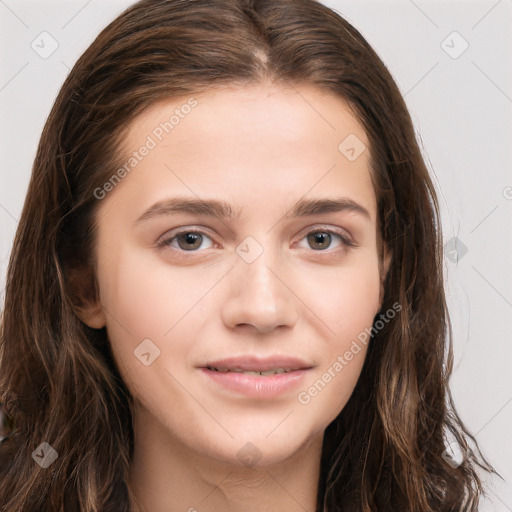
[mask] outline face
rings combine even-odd
[[[249,458],[262,465],[286,459],[319,436],[344,407],[355,386],[365,358],[366,344],[356,341],[370,327],[381,305],[375,194],[371,184],[368,140],[361,126],[341,98],[313,88],[288,89],[270,85],[211,91],[187,99],[156,103],[133,121],[125,141],[127,166],[99,190],[98,231],[96,250],[96,271],[99,288],[99,309],[85,320],[96,329],[106,325],[115,360],[136,403],[138,422],[164,434],[170,441],[196,453],[240,465]]]

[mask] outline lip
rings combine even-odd
[[[313,365],[309,364],[303,360],[296,358],[284,356],[277,356],[262,358],[251,356],[235,357],[209,362],[203,366],[199,367],[208,380],[225,389],[250,397],[260,399],[268,399],[275,398],[292,390],[303,381],[307,372],[312,369]],[[245,371],[266,371],[278,368],[284,368],[287,372],[267,376],[253,375],[231,371],[223,372],[209,369],[213,367],[223,369],[239,369]]]
[[[255,356],[242,356],[226,358],[209,362],[201,366],[204,368],[211,367],[222,369],[233,369],[238,368],[244,371],[266,371],[277,368],[282,368],[292,370],[304,370],[312,368],[312,365],[301,359],[293,357],[278,355],[262,358]]]

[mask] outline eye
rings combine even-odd
[[[302,240],[307,239],[308,244],[313,250],[322,252],[330,246],[334,236],[340,240],[341,247],[355,247],[356,245],[348,236],[343,233],[328,229],[321,228],[309,232]]]
[[[210,239],[205,232],[198,230],[192,230],[188,229],[177,233],[170,237],[165,238],[157,243],[158,246],[167,246],[187,252],[196,252],[196,249],[200,248],[204,238]],[[209,249],[212,245],[205,247]]]
[[[190,252],[197,252],[201,248],[202,242],[206,239],[211,241],[211,238],[202,230],[188,229],[172,234],[174,235],[166,237],[157,243],[158,247],[170,247],[179,251]],[[310,248],[317,252],[327,252],[324,250],[330,248],[334,235],[340,242],[339,248],[355,247],[357,245],[345,234],[331,229],[323,228],[319,228],[308,233],[302,240],[307,239]],[[210,243],[207,247],[202,247],[204,250],[212,247],[214,243]]]

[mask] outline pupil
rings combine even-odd
[[[324,245],[320,248],[324,248],[329,245],[330,235],[329,233],[322,232],[318,232],[311,235],[315,238],[315,243],[319,243],[320,245]]]
[[[185,247],[180,247],[186,249],[195,248],[198,246],[197,243],[194,246],[194,242],[199,242],[199,246],[200,244],[200,239],[201,235],[196,233],[185,233],[183,237],[185,241]]]

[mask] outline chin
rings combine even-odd
[[[253,428],[245,429],[228,429],[234,438],[227,440],[227,435],[221,439],[211,440],[205,440],[204,444],[210,447],[207,451],[211,457],[231,465],[250,468],[257,468],[266,467],[278,464],[299,455],[315,442],[321,442],[323,435],[323,429],[318,432],[305,432],[303,424],[301,429],[296,425],[290,425],[286,428],[276,429],[276,423],[272,427],[267,425],[261,430]],[[192,447],[196,450],[200,448],[197,443]]]

